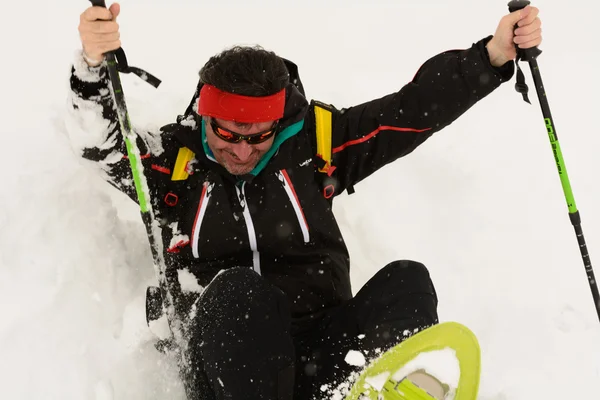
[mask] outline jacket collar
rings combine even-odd
[[[277,134],[272,147],[261,159],[253,171],[246,175],[235,177],[238,180],[250,181],[263,171],[285,142],[299,133],[302,129],[304,125],[304,120],[309,106],[307,100],[294,84],[289,84],[286,88],[286,104],[283,117],[279,124],[281,130]],[[230,175],[225,168],[218,164],[206,142],[206,130],[201,116],[197,114],[195,108],[198,102],[198,96],[196,95],[186,110],[186,114],[178,118],[179,126],[175,133],[175,137],[184,145],[192,150],[196,154],[198,159],[205,159],[211,169],[217,169],[219,172]],[[196,91],[197,95],[202,85],[200,83]]]

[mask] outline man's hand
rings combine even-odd
[[[500,22],[493,38],[488,42],[487,47],[489,53],[491,64],[496,67],[500,67],[509,61],[516,59],[517,53],[515,43],[521,50],[538,46],[542,42],[541,31],[541,21],[538,17],[539,9],[528,5],[527,7],[509,14],[503,17]],[[515,25],[519,26],[515,29]]]
[[[89,66],[98,66],[104,60],[104,53],[117,49],[121,46],[119,28],[116,19],[120,12],[120,5],[114,2],[109,9],[101,7],[90,7],[81,14],[80,19],[79,31],[85,58]]]

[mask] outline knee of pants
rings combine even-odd
[[[373,297],[373,306],[365,317],[365,326],[375,326],[374,332],[388,331],[393,336],[408,330],[412,331],[416,328],[422,328],[437,323],[438,319],[437,312],[438,299],[428,270],[422,263],[409,260],[400,260],[391,263],[378,272],[369,291]]]
[[[384,267],[378,274],[381,281],[383,281],[381,287],[389,288],[399,294],[428,294],[434,297],[436,305],[438,300],[436,292],[428,270],[424,264],[410,260],[399,260],[391,263]]]
[[[206,288],[197,304],[198,313],[190,330],[191,336],[187,350],[187,357],[194,387],[199,387],[203,380],[213,388],[217,399],[276,399],[278,390],[290,394],[293,390],[293,379],[289,381],[289,376],[293,377],[294,347],[290,334],[291,319],[287,297],[277,288],[249,268],[233,268],[220,273]],[[291,395],[279,398],[291,399]]]
[[[264,278],[250,268],[238,267],[234,267],[223,271],[218,274],[213,279],[206,288],[202,296],[201,303],[208,303],[217,300],[221,304],[229,298],[235,298],[238,302],[253,297],[264,294],[270,290],[266,289],[268,285]]]
[[[254,322],[258,315],[280,320],[284,326],[292,323],[286,296],[282,291],[268,282],[261,276],[249,268],[232,268],[222,272],[214,278],[212,282],[207,286],[198,303],[199,316],[205,315],[202,325],[246,325]]]

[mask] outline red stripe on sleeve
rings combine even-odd
[[[418,133],[425,132],[431,130],[431,128],[419,129],[388,126],[380,126],[375,130],[362,138],[349,141],[340,146],[337,147],[332,150],[333,154],[340,152],[346,148],[355,145],[360,144],[369,140],[375,136],[380,132],[386,130],[404,132],[414,132]]]

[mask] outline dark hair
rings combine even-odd
[[[290,80],[287,68],[283,60],[273,52],[266,50],[259,46],[248,47],[244,46],[236,46],[210,58],[199,73],[201,82],[214,86],[226,92],[255,97],[272,95],[286,87]]]

